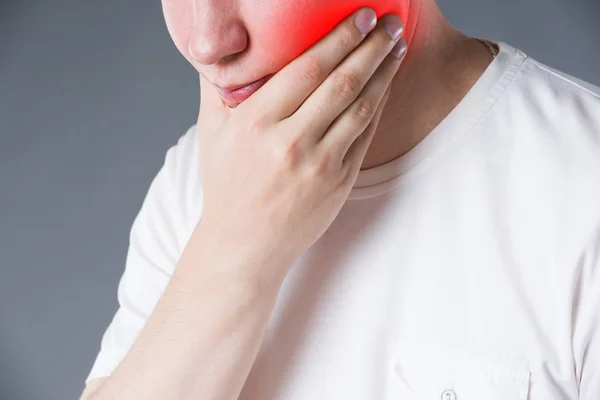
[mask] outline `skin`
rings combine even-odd
[[[163,9],[167,26],[176,46],[185,58],[203,75],[211,82],[225,86],[235,83],[245,83],[253,81],[265,75],[278,71],[321,38],[343,19],[362,7],[372,7],[379,17],[391,12],[397,15],[405,22],[407,18],[410,1],[400,0],[231,0],[220,2],[193,0],[185,2],[180,0],[163,0]]]
[[[372,7],[379,17],[389,13],[395,13],[406,24],[403,36],[409,47],[408,53],[392,85],[392,90],[361,168],[366,169],[386,163],[404,154],[424,138],[461,100],[489,64],[490,57],[487,49],[479,43],[454,29],[443,16],[434,0],[191,0],[162,0],[163,10],[167,27],[176,47],[206,82],[224,87],[248,83],[277,72],[317,41],[348,15],[362,7]],[[217,90],[208,83],[201,90]],[[220,99],[216,93],[210,99]],[[237,104],[227,104],[232,109]]]
[[[163,9],[168,29],[177,48],[205,81],[226,86],[246,83],[277,72],[315,42],[346,16],[363,6],[371,6],[379,16],[393,12],[405,22],[404,36],[409,48],[407,55],[392,83],[391,92],[361,169],[380,165],[404,154],[425,137],[460,101],[489,65],[490,55],[485,47],[451,27],[441,13],[434,0],[281,0],[163,0]],[[81,397],[88,398],[106,379],[98,379],[90,382]],[[202,95],[203,101],[221,101],[216,92]],[[216,90],[211,85],[203,85],[203,90]],[[315,28],[305,30],[306,25]]]

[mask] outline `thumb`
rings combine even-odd
[[[212,130],[221,126],[231,115],[231,109],[224,103],[215,87],[201,74],[199,74],[200,92],[200,104],[197,125],[203,129],[200,130]]]

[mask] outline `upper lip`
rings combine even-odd
[[[239,89],[249,85],[266,77],[262,77],[254,81],[243,84],[226,86],[216,85],[214,85],[221,89],[227,91],[231,91]],[[269,75],[265,76],[268,77]]]

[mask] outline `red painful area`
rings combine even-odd
[[[270,28],[274,35],[269,37],[271,52],[276,58],[280,57],[290,60],[297,57],[330,32],[339,23],[363,7],[371,7],[376,13],[378,18],[391,12],[406,22],[407,0],[324,0],[316,2],[298,0],[293,7],[288,8],[278,14],[279,21],[274,21]]]

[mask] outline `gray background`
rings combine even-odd
[[[162,164],[166,151],[195,121],[199,100],[197,75],[175,48],[163,22],[160,1],[0,0],[0,399],[77,399],[99,347],[102,334],[117,308],[116,289],[124,267],[129,230],[154,175]],[[599,0],[440,0],[440,4],[452,23],[467,34],[504,41],[517,47],[546,64],[600,86],[600,28],[596,23],[600,12]]]

